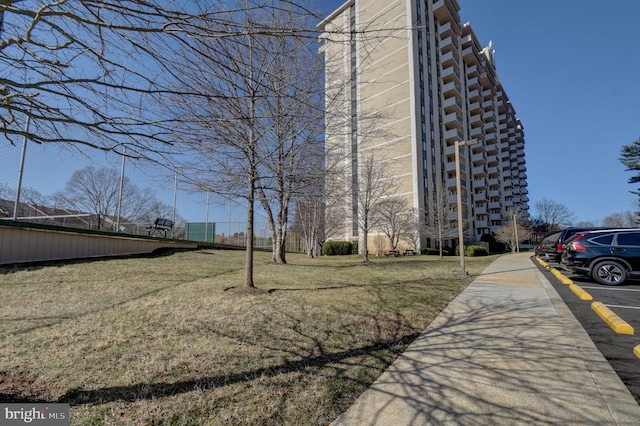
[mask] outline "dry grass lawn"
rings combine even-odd
[[[372,258],[371,264],[363,264],[360,257],[324,257],[310,260],[302,255],[288,255],[288,266],[267,265],[267,253],[256,253],[255,284],[269,293],[262,295],[239,295],[225,290],[243,283],[244,252],[204,250],[142,258],[114,259],[0,270],[0,401],[32,401],[65,402],[71,404],[71,423],[75,425],[282,425],[324,425],[336,418],[472,279],[453,278],[451,271],[458,268],[458,259],[417,256],[394,258]],[[495,257],[467,258],[467,270],[473,275],[479,274]]]

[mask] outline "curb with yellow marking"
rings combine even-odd
[[[633,351],[635,355],[639,358],[640,358],[640,345],[637,345],[634,349]]]
[[[548,264],[548,263],[541,259],[537,257],[535,258],[545,269],[550,270],[551,268]]]
[[[569,286],[569,288],[573,293],[577,295],[579,299],[585,301],[589,301],[593,300],[593,298],[589,293],[584,290],[578,285],[577,284],[571,283]]]
[[[591,306],[594,311],[618,334],[623,334],[634,335],[635,333],[633,327],[628,324],[612,311],[600,302],[593,302]]]
[[[559,271],[557,269],[553,268],[554,269],[551,269],[552,274],[562,283],[566,285],[572,285],[573,281],[565,276]]]

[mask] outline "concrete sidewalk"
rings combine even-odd
[[[530,252],[499,257],[459,295],[356,402],[332,424],[337,425],[517,425],[521,424],[566,425],[640,425],[640,407],[548,281],[532,262]]]

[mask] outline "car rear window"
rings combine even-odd
[[[617,245],[622,246],[640,246],[640,233],[622,233],[617,235]]]
[[[590,241],[597,244],[606,245],[611,245],[613,241],[614,234],[607,234],[609,235],[605,235],[590,239]]]

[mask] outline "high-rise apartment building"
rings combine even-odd
[[[333,238],[355,240],[362,237],[357,198],[363,190],[363,163],[374,158],[378,168],[388,171],[382,178],[393,182],[393,191],[385,197],[404,197],[419,221],[432,221],[430,204],[437,202],[435,194],[445,191],[450,233],[445,245],[457,246],[458,215],[456,206],[461,202],[466,242],[474,242],[512,220],[515,214],[528,216],[528,204],[523,127],[497,75],[492,44],[482,47],[469,24],[461,24],[459,14],[460,6],[456,0],[349,0],[319,24],[326,75],[326,147],[333,157],[344,155],[342,176],[329,175],[330,196],[339,196],[345,224]],[[421,247],[436,247],[427,233],[419,237]],[[461,195],[458,200],[456,175],[459,168]],[[456,144],[459,148],[459,162],[455,157]]]

